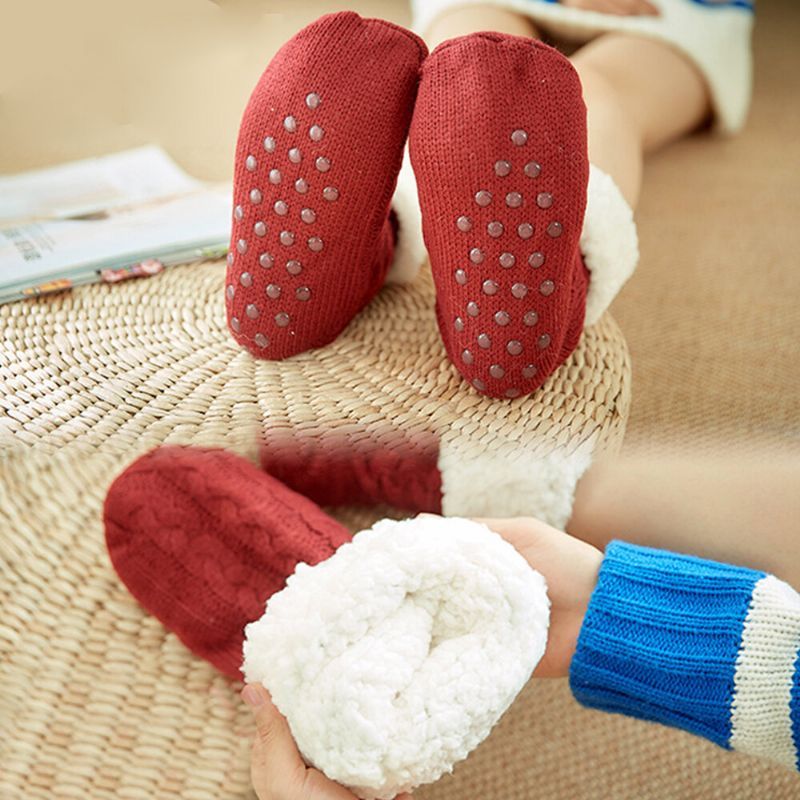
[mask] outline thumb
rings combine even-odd
[[[242,690],[242,698],[254,714],[256,725],[256,738],[255,747],[259,750],[260,760],[264,763],[273,763],[282,765],[284,772],[289,773],[304,768],[304,763],[295,744],[287,722],[274,705],[267,690],[259,684],[249,684]]]

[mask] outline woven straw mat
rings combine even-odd
[[[587,332],[573,357],[532,397],[511,402],[482,397],[465,385],[445,357],[433,317],[434,293],[427,270],[411,287],[386,287],[333,344],[282,362],[256,361],[229,337],[224,320],[221,265],[205,264],[172,269],[154,279],[77,290],[71,294],[0,307],[4,343],[0,365],[0,445],[28,444],[51,450],[78,444],[124,455],[165,442],[217,445],[291,430],[302,437],[348,434],[398,446],[402,441],[459,430],[465,448],[515,451],[524,446],[569,448],[591,438],[601,447],[618,449],[628,412],[630,371],[626,346],[615,323],[607,317]]]
[[[331,346],[278,363],[255,361],[229,338],[224,322],[222,265],[208,263],[173,269],[156,278],[111,287],[98,286],[0,308],[0,444],[0,798],[238,798],[248,795],[248,748],[253,724],[237,695],[238,688],[195,657],[139,607],[116,578],[104,549],[100,510],[110,480],[140,453],[162,442],[226,446],[251,455],[261,432],[296,430],[320,436],[328,430],[390,442],[459,427],[468,448],[570,446],[592,438],[597,448],[618,449],[630,399],[630,371],[624,339],[609,316],[587,331],[576,353],[533,398],[494,402],[466,388],[444,357],[433,319],[433,288],[427,272],[409,287],[387,287]],[[545,793],[553,797],[645,797],[636,763],[675,783],[668,765],[653,757],[672,732],[578,709],[561,681],[531,684],[485,744],[450,777],[417,792],[420,798],[522,798]],[[337,510],[337,516],[355,530],[395,511],[386,508]],[[702,777],[701,746],[680,750]],[[582,750],[580,764],[558,753]],[[625,741],[625,769],[614,760]],[[612,794],[595,794],[597,786],[613,787]]]

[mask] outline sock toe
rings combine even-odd
[[[224,451],[162,447],[138,459],[112,483],[105,502],[104,517],[107,547],[113,566],[133,596],[193,651],[233,679],[239,679],[244,625],[260,616],[268,597],[280,590],[298,562],[316,563],[329,557],[339,545],[351,539],[349,532],[315,505],[244,459]]]

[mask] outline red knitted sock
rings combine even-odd
[[[371,506],[384,504],[417,512],[441,513],[441,478],[438,467],[439,444],[435,437],[415,437],[415,441],[398,437],[394,442],[388,435],[377,442],[365,436],[328,436],[323,439],[315,436],[282,436],[273,433],[261,444],[261,465],[264,470],[304,496],[321,505],[330,506],[358,505]]]
[[[435,50],[424,64],[410,136],[410,154],[418,184],[424,231],[437,291],[437,318],[447,352],[460,373],[480,391],[496,397],[514,397],[532,392],[569,356],[581,336],[588,276],[579,251],[589,169],[586,136],[586,115],[578,76],[566,57],[535,40],[491,33],[482,33],[450,40]]]
[[[237,147],[234,186],[234,215],[225,291],[229,326],[236,340],[259,358],[280,359],[331,342],[381,287],[393,256],[395,235],[389,217],[389,206],[400,167],[417,88],[419,68],[427,52],[421,39],[386,21],[363,19],[351,11],[324,16],[294,36],[274,57],[253,91],[242,120]]]
[[[239,679],[244,625],[262,615],[268,596],[281,589],[298,562],[316,563],[329,557],[337,547],[351,538],[349,532],[315,505],[242,458],[228,452],[170,447],[162,447],[137,460],[114,481],[107,495],[104,511],[107,544],[112,564],[132,595],[195,653],[233,679]]]

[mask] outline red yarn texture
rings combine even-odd
[[[425,241],[430,257],[437,293],[437,319],[449,358],[475,389],[495,397],[515,397],[535,391],[573,351],[581,335],[588,278],[578,247],[585,207],[589,167],[587,155],[586,116],[579,79],[569,61],[552,48],[531,39],[491,33],[481,33],[450,40],[436,49],[424,64],[409,141],[410,153],[418,184]]]
[[[224,451],[162,447],[138,459],[112,483],[105,502],[104,515],[107,547],[113,566],[133,596],[191,650],[231,678],[240,679],[244,625],[262,616],[267,598],[282,588],[298,562],[316,563],[329,557],[337,547],[351,539],[349,531],[309,501],[244,459]]]
[[[438,467],[438,444],[434,438],[424,446],[416,446],[400,440],[396,447],[374,444],[359,444],[348,438],[334,444],[327,442],[317,446],[300,442],[269,439],[261,447],[261,462],[263,469],[299,493],[322,505],[332,506],[355,505],[374,506],[383,504],[415,512],[441,513],[442,503],[441,477]]]
[[[234,184],[234,213],[225,292],[228,322],[235,339],[258,358],[279,359],[331,342],[381,287],[393,257],[395,236],[388,214],[413,110],[420,65],[428,52],[420,38],[386,21],[363,19],[351,11],[325,16],[303,29],[280,49],[258,81],[243,115],[236,152]]]

